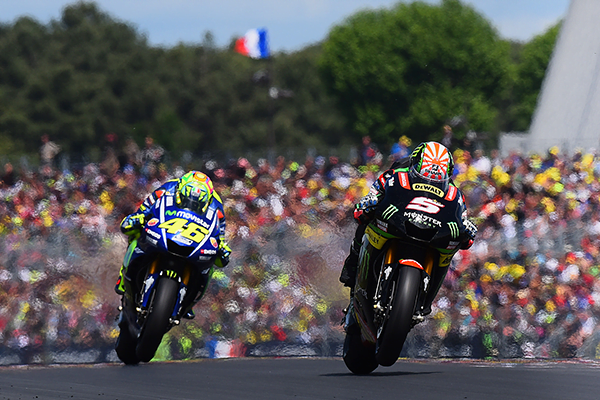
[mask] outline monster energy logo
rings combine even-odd
[[[177,212],[173,210],[167,210],[165,213],[167,214],[165,215],[172,216],[176,215]]]
[[[449,222],[448,224],[451,234],[452,238],[457,238],[459,235],[459,231],[458,224],[455,222]]]
[[[393,205],[389,205],[387,209],[382,213],[382,217],[385,219],[390,219],[397,211],[398,213],[398,208]]]
[[[370,255],[368,252],[365,252],[362,260],[361,261],[360,276],[363,281],[367,279],[368,271],[369,271]]]
[[[165,273],[169,278],[173,278],[177,277],[177,273],[174,271],[170,270],[166,270]]]

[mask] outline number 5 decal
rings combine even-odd
[[[420,211],[431,214],[435,214],[439,212],[444,206],[435,200],[424,197],[415,197],[406,207],[406,209],[410,209]]]

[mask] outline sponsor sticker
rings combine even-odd
[[[451,253],[449,254],[440,254],[439,265],[441,267],[445,267],[449,265],[451,261],[454,254],[455,253]]]
[[[419,191],[423,191],[434,194],[435,195],[439,197],[443,197],[444,195],[444,191],[434,186],[426,184],[419,183],[415,183],[414,185],[413,183],[413,189]]]
[[[179,217],[192,221],[207,229],[211,226],[205,221],[194,214],[186,211],[180,210],[181,211],[177,211],[176,216]]]
[[[400,183],[402,187],[406,189],[410,189],[410,185],[408,180],[408,176],[407,173],[403,172],[402,171],[399,175],[400,179]]]
[[[368,235],[368,239],[371,245],[377,249],[380,250],[386,242],[387,240],[388,239],[378,234],[369,227],[364,231]]]
[[[382,221],[378,219],[376,222],[377,222],[377,227],[381,230],[385,232],[387,232],[388,228],[388,224],[387,223]]]
[[[146,233],[151,236],[157,239],[160,239],[161,236],[157,233],[149,229],[146,229]]]
[[[216,239],[213,237],[211,237],[210,240],[211,243],[214,248],[217,248],[218,247],[218,243]]]
[[[152,218],[152,219],[148,221],[147,225],[150,226],[154,226],[160,221],[156,218]]]
[[[210,255],[214,255],[218,252],[215,250],[209,250],[201,249],[200,253],[203,254]]]
[[[187,246],[191,245],[193,242],[192,240],[185,238],[179,235],[176,235],[172,237],[172,240],[178,242]]]
[[[447,247],[448,250],[452,250],[457,248],[456,247],[460,244],[460,242],[454,241],[450,241]]]
[[[444,198],[449,201],[453,201],[455,198],[458,192],[458,190],[456,187],[452,186],[449,187],[446,197]]]
[[[429,216],[416,212],[408,212],[404,211],[404,216],[411,222],[415,224],[423,226],[427,226],[431,228],[442,228],[442,223],[438,220]]]
[[[389,220],[397,211],[398,213],[398,208],[393,205],[389,205],[387,209],[382,213],[382,217],[387,220]]]
[[[448,225],[451,235],[452,238],[458,238],[459,236],[459,231],[458,224],[455,222],[449,222]]]

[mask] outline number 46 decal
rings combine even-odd
[[[415,197],[406,207],[406,209],[410,209],[420,211],[431,214],[435,214],[439,212],[444,205],[432,199],[424,197]]]
[[[182,218],[173,218],[162,223],[159,227],[161,229],[165,229],[170,234],[176,234],[180,233],[182,237],[186,238],[198,243],[202,240],[209,231],[209,230],[199,225]]]

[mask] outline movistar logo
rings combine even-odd
[[[459,230],[458,225],[456,222],[449,222],[448,224],[451,234],[452,238],[458,238],[459,234]]]
[[[389,205],[387,209],[382,213],[382,217],[385,219],[390,219],[397,211],[398,213],[398,208],[393,205]]]
[[[176,215],[177,211],[173,210],[167,210],[165,213],[167,214],[165,215],[172,216]]]

